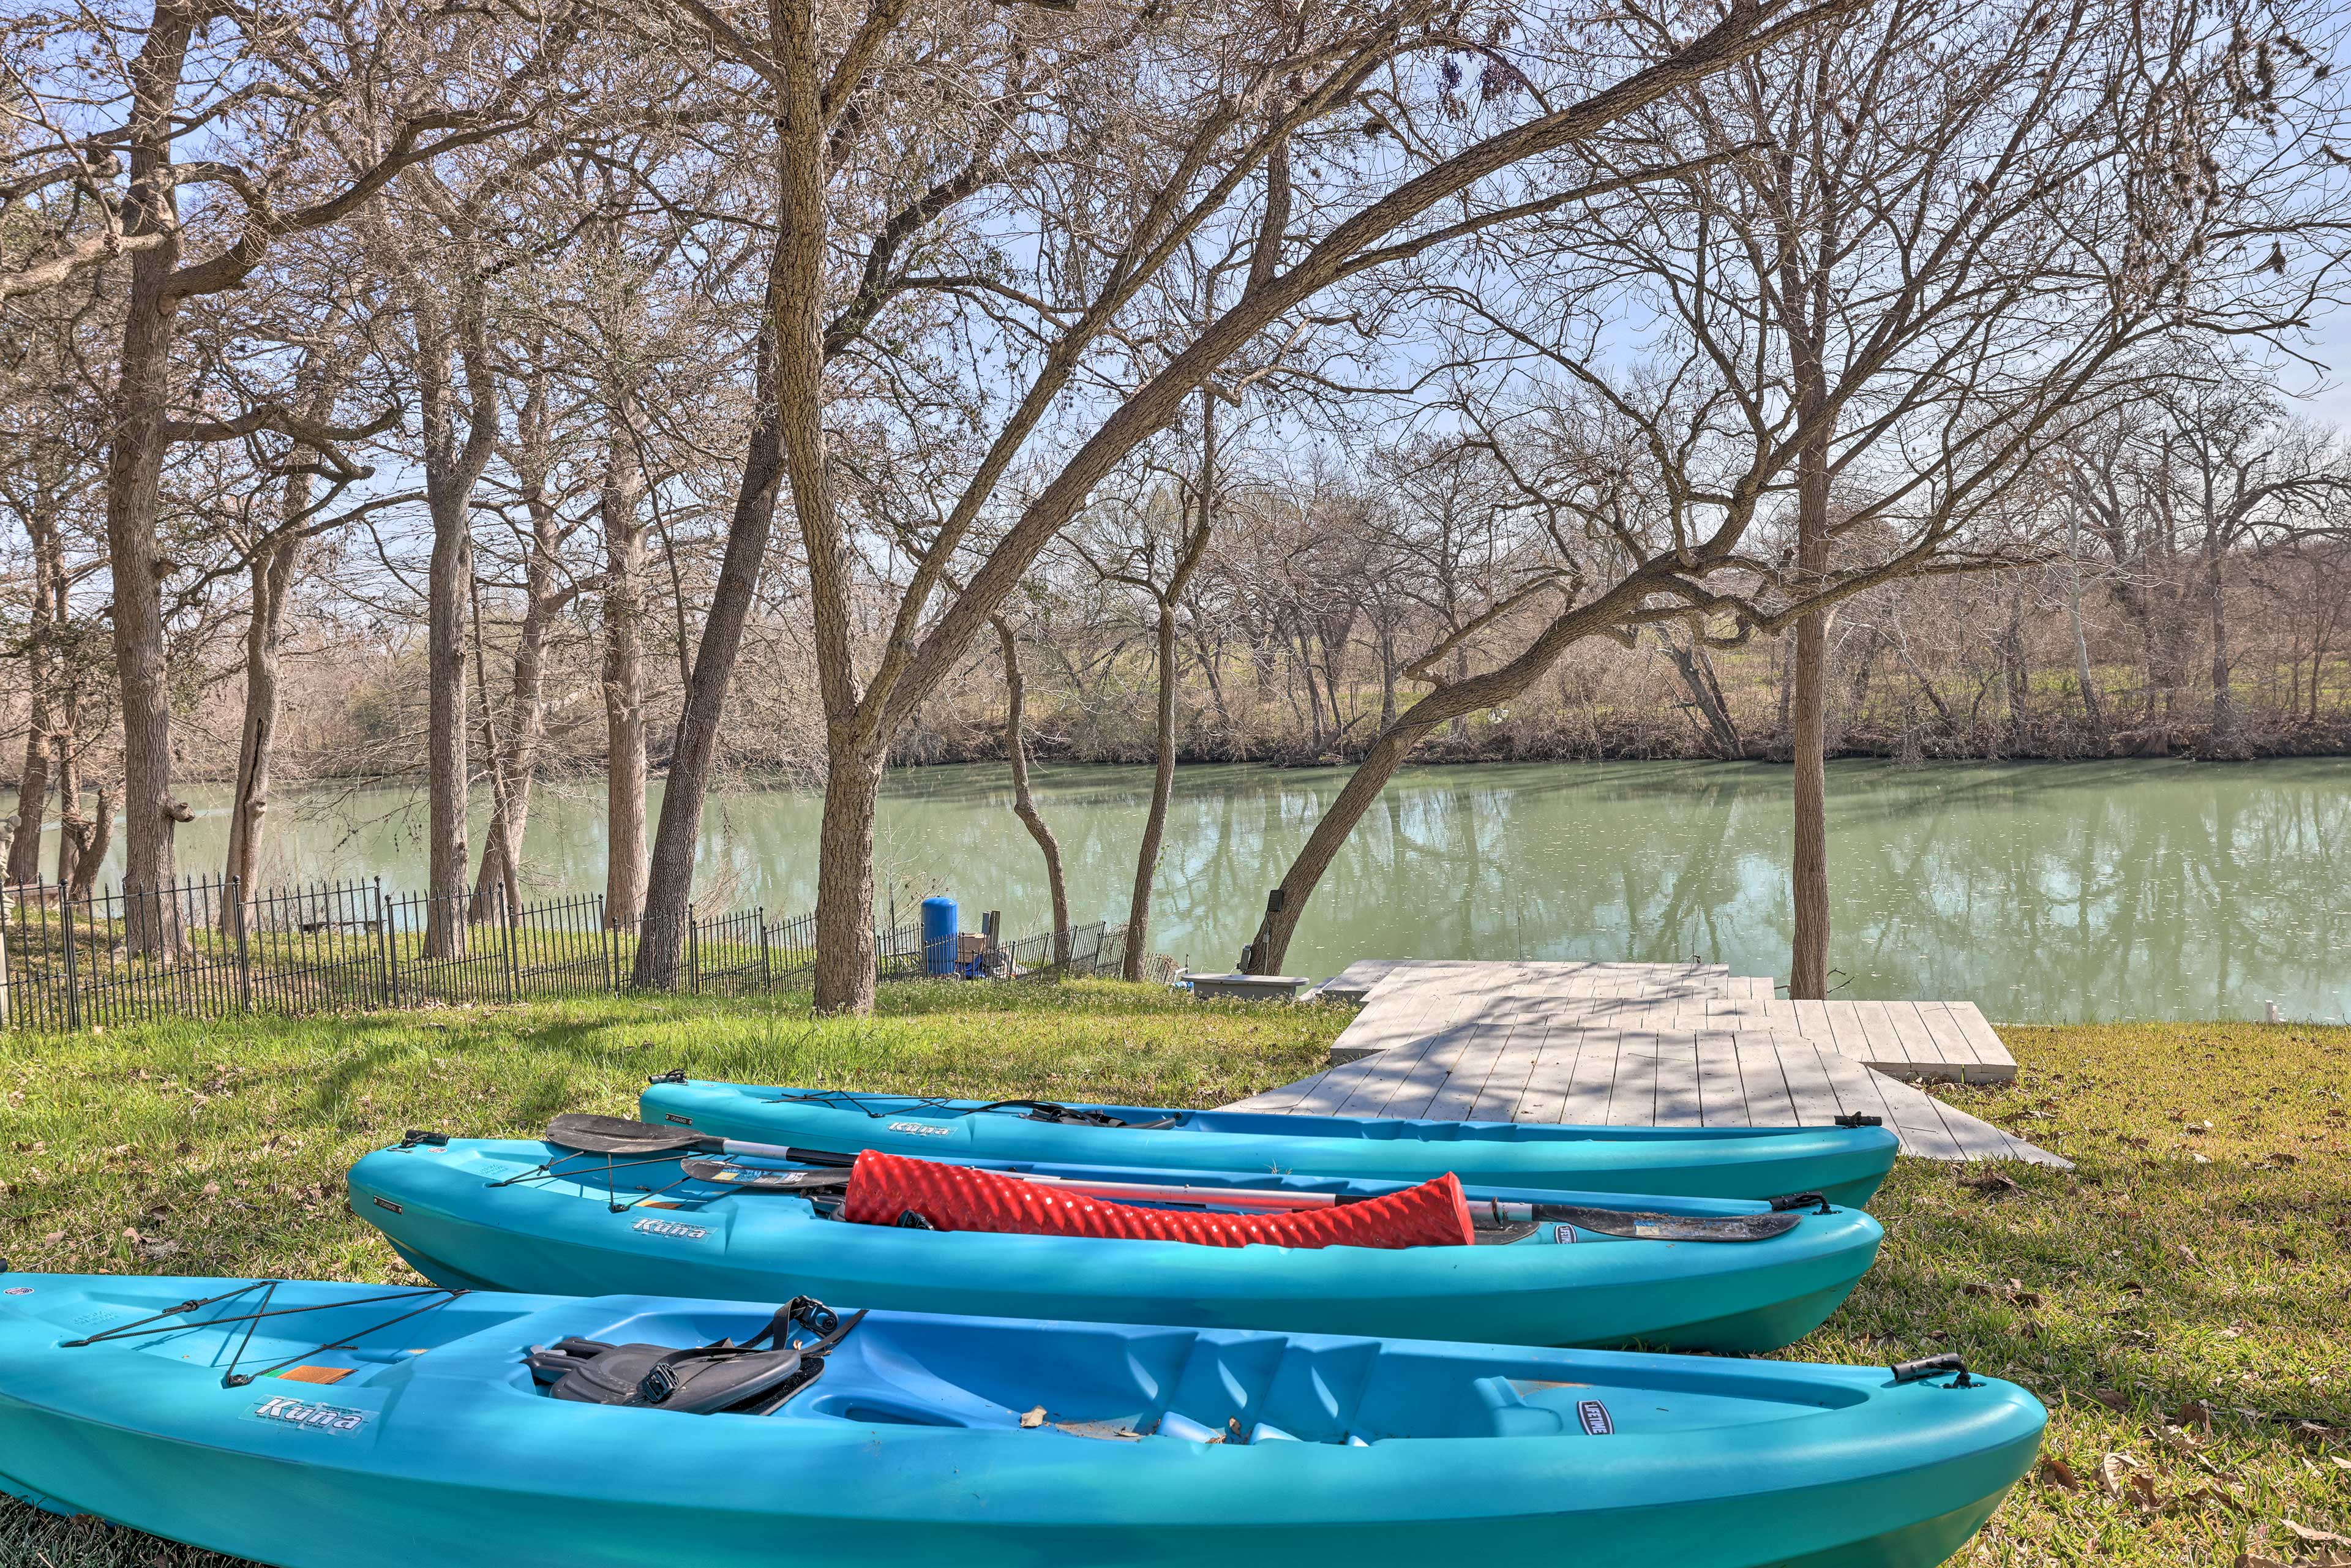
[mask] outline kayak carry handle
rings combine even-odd
[[[1897,1385],[1929,1378],[1945,1372],[1957,1373],[1952,1387],[1970,1387],[1977,1385],[1970,1377],[1963,1359],[1958,1353],[1948,1352],[1890,1365],[1889,1369]]]
[[[1825,1215],[1834,1213],[1834,1207],[1822,1192],[1813,1191],[1778,1196],[1769,1200],[1772,1212],[1785,1212],[1810,1207],[1817,1214]]]
[[[1834,1124],[1845,1129],[1883,1126],[1883,1119],[1879,1116],[1858,1113],[1840,1114],[1834,1118]]]
[[[687,1074],[683,1068],[673,1068],[662,1073],[649,1077],[647,1081],[649,1085],[667,1083],[683,1085],[688,1082]]]
[[[412,1128],[404,1131],[397,1147],[406,1149],[421,1146],[445,1147],[449,1142],[448,1134]]]

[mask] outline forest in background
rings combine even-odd
[[[559,768],[605,775],[608,922],[641,929],[633,982],[674,979],[709,790],[751,771],[820,780],[817,1004],[868,1008],[875,969],[873,810],[889,764],[1003,753],[1062,911],[1057,848],[1026,787],[1029,758],[1155,762],[1128,925],[1142,950],[1174,770],[1186,757],[1342,762],[1350,772],[1272,893],[1245,966],[1275,967],[1320,877],[1407,758],[1783,755],[1794,765],[1792,995],[1826,984],[1825,757],[2260,755],[2339,745],[2347,464],[2342,441],[2288,413],[2351,260],[2339,12],[2312,0],[1666,0],[1656,6],[1402,0],[1327,8],[1279,0],[674,1],[624,13],[585,0],[440,10],[384,0],[106,0],[21,7],[0,31],[0,558],[19,785],[8,877],[87,883],[120,814],[131,956],[168,968],[190,950],[175,845],[186,779],[232,780],[225,880],[249,889],[274,800],[306,777],[423,779],[428,957],[461,959],[470,928],[514,904],[535,782]]]

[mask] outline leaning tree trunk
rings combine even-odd
[[[607,733],[607,869],[604,915],[608,928],[634,929],[643,915],[645,895],[647,758],[645,735],[643,628],[644,529],[637,516],[645,484],[632,433],[617,426],[610,438],[599,505],[605,548],[605,570],[601,608],[603,643],[601,685]]]
[[[237,897],[222,901],[221,931],[231,935],[238,928],[254,891],[261,830],[268,801],[276,737],[281,708],[280,670],[284,641],[284,616],[301,546],[299,535],[289,534],[249,563],[252,603],[246,632],[244,708],[235,787],[231,806],[225,876],[235,884]],[[298,476],[289,479],[284,516],[298,520],[308,503],[308,477]]]
[[[1048,877],[1054,965],[1066,967],[1070,957],[1071,932],[1065,878],[1059,841],[1034,803],[1025,747],[1025,683],[1019,662],[1017,641],[1008,622],[999,616],[990,620],[997,632],[1007,690],[1005,746],[1011,774],[1014,813],[1035,841],[1044,860]]]
[[[752,429],[726,548],[684,695],[649,865],[644,914],[630,983],[634,987],[664,989],[674,986],[683,952],[701,819],[714,770],[725,706],[772,526],[776,483],[781,468],[769,353],[763,341],[758,377],[758,406],[768,412]],[[872,982],[871,865],[865,877],[867,919],[863,939],[869,995]],[[820,945],[823,938],[820,854]]]

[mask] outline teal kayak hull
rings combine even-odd
[[[347,1176],[352,1211],[381,1230],[418,1271],[440,1283],[572,1295],[638,1292],[758,1300],[807,1294],[913,1312],[1388,1335],[1548,1345],[1623,1345],[1752,1354],[1779,1348],[1811,1332],[1842,1302],[1873,1261],[1883,1232],[1872,1217],[1855,1210],[1801,1213],[1792,1230],[1766,1239],[1729,1243],[1635,1239],[1546,1224],[1510,1244],[1412,1249],[1210,1247],[1165,1241],[908,1229],[824,1219],[805,1197],[733,1189],[684,1177],[675,1160],[607,1163],[533,1141],[457,1140],[379,1150],[361,1158]],[[1743,1215],[1762,1204],[1677,1200],[1682,1212]],[[1556,1198],[1561,1195],[1476,1191],[1471,1197]],[[551,1160],[561,1160],[558,1175],[517,1180]],[[1621,1195],[1579,1195],[1591,1203],[1625,1206]],[[1165,1173],[1091,1172],[1113,1179]]]
[[[1891,1171],[1899,1139],[1886,1127],[1707,1127],[1588,1126],[1291,1115],[1147,1107],[1081,1106],[1131,1124],[1115,1127],[1035,1120],[1016,1111],[980,1111],[979,1102],[828,1092],[692,1080],[654,1082],[640,1096],[643,1119],[726,1137],[847,1153],[867,1148],[925,1157],[1031,1160],[1135,1168],[1274,1172],[1417,1181],[1452,1171],[1468,1186],[1757,1199],[1813,1190],[1845,1207],[1864,1207]]]
[[[1895,1382],[1885,1370],[1232,1331],[1071,1324],[874,1312],[841,1339],[820,1378],[770,1416],[705,1416],[554,1401],[526,1370],[527,1349],[568,1336],[682,1345],[756,1332],[771,1306],[640,1297],[465,1296],[373,1327],[405,1308],[375,1286],[282,1283],[269,1306],[321,1309],[241,1323],[235,1301],[181,1314],[184,1331],[66,1348],[64,1343],[248,1281],[10,1274],[0,1300],[0,1487],[19,1497],[284,1568],[510,1568],[518,1563],[616,1568],[713,1562],[852,1568],[1123,1563],[1274,1568],[1336,1559],[1353,1568],[1414,1568],[1465,1555],[1696,1568],[1926,1568],[1958,1550],[2033,1461],[2045,1415],[2029,1393],[1998,1380]],[[298,1357],[338,1382],[223,1384],[246,1331],[241,1366]]]

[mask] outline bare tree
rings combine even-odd
[[[463,108],[439,96],[484,86],[449,70],[416,70],[418,35],[335,30],[342,16],[312,31],[214,0],[157,0],[135,51],[126,46],[131,26],[92,14],[93,43],[75,82],[59,78],[56,99],[29,105],[54,140],[26,152],[47,164],[36,178],[71,185],[85,200],[95,230],[0,275],[0,296],[57,286],[78,271],[125,257],[129,273],[111,411],[107,487],[116,666],[121,692],[127,820],[126,885],[152,891],[174,878],[173,830],[191,814],[172,792],[170,697],[165,662],[163,580],[170,570],[156,552],[157,506],[165,455],[175,441],[238,437],[256,428],[289,428],[293,418],[282,405],[256,407],[230,420],[172,418],[175,325],[185,302],[238,288],[282,238],[342,222],[402,171],[510,130],[522,88],[544,68],[534,59]],[[392,107],[381,137],[348,163],[296,157],[360,83],[402,80],[425,98]],[[172,955],[183,944],[172,899],[135,904],[129,942],[141,953]],[[234,127],[254,138],[247,162],[216,131],[222,155],[182,165],[175,144],[193,126]],[[181,211],[183,192],[224,190],[236,210],[225,214],[207,203],[194,229]],[[217,230],[217,240],[200,259],[188,257],[191,238]],[[67,103],[89,104],[92,125],[70,124]],[[120,78],[109,78],[108,59],[124,62]]]
[[[1014,812],[1037,845],[1046,865],[1055,963],[1066,965],[1070,959],[1071,924],[1065,876],[1059,841],[1035,804],[1031,791],[1025,737],[1025,684],[1020,666],[1018,640],[1010,622],[1000,613],[990,621],[998,638],[1005,685],[1004,745],[1011,776]]]
[[[869,1008],[873,986],[872,830],[875,799],[891,740],[951,670],[1043,549],[1138,443],[1172,422],[1198,386],[1327,287],[1504,225],[1572,206],[1625,176],[1510,189],[1510,170],[1568,153],[1613,122],[1844,7],[1848,0],[1742,5],[1687,43],[1660,45],[1635,26],[1604,23],[1552,57],[1561,79],[1541,89],[1532,117],[1447,134],[1434,122],[1365,183],[1350,175],[1298,200],[1264,276],[1071,441],[1066,456],[1001,526],[987,529],[1001,481],[1092,362],[1112,349],[1124,312],[1196,235],[1213,224],[1249,224],[1270,165],[1319,137],[1358,135],[1360,94],[1388,68],[1465,43],[1449,18],[1413,2],[1343,14],[1163,13],[1144,21],[1081,5],[1069,13],[964,19],[950,48],[925,51],[947,18],[877,10],[828,57],[810,9],[776,0],[762,39],[699,3],[692,12],[769,91],[777,127],[777,235],[768,278],[760,423],[750,444],[728,556],[706,624],[656,840],[649,902],[657,909],[684,907],[711,748],[766,538],[773,483],[786,479],[807,562],[827,745],[827,795],[819,851],[817,1004],[825,1009]],[[826,417],[840,361],[884,315],[967,290],[1019,321],[1013,350],[1032,367],[908,574],[883,655],[861,682],[851,628],[848,527],[831,479]],[[881,222],[852,225],[834,200],[836,179],[878,141],[867,84],[885,82],[928,114],[925,139],[953,172],[922,178]],[[943,224],[982,190],[1004,203],[1026,196],[1043,232],[1083,238],[1083,253],[1050,246],[1039,275],[1016,281],[977,255],[972,271],[944,277],[918,237],[944,246]],[[1049,138],[1064,145],[1085,144],[1091,174],[1070,208],[1059,183],[1020,186]],[[829,305],[828,251],[862,231],[860,281],[839,306]],[[639,948],[639,982],[664,977],[663,956],[650,943]],[[1114,81],[1109,100],[1069,98],[1085,78]],[[1106,135],[1131,138],[1132,157],[1105,147]],[[961,591],[941,594],[959,567],[969,569]]]

